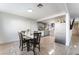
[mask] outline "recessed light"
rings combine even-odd
[[[27,10],[27,12],[32,12],[32,10]]]
[[[74,45],[74,48],[77,48],[77,45]]]

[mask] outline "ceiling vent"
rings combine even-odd
[[[37,6],[37,7],[42,8],[43,6],[43,4],[39,3]]]

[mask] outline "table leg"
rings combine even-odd
[[[27,42],[27,51],[29,51],[30,47],[29,43],[29,39]]]

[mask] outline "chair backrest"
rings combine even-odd
[[[35,41],[36,42],[40,43],[41,35],[41,33],[34,33],[34,37]]]
[[[20,33],[23,35],[25,35],[26,31],[21,31]]]
[[[19,32],[18,35],[19,35],[19,39],[22,40],[23,40],[23,37],[21,32]]]

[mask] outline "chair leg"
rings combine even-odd
[[[21,46],[21,42],[19,45],[19,49]]]
[[[36,55],[35,51],[33,51],[34,55]]]
[[[30,49],[30,44],[28,39],[27,44],[27,51],[31,50]]]
[[[19,49],[20,47],[21,49],[21,44],[22,44],[20,39]]]
[[[21,40],[20,43],[19,47],[21,50],[22,52],[23,50],[23,44]]]
[[[39,45],[39,52],[40,50],[40,43]]]
[[[33,51],[34,55],[36,55],[35,50],[35,43],[33,46]]]
[[[22,42],[21,51],[23,51],[23,44]]]

